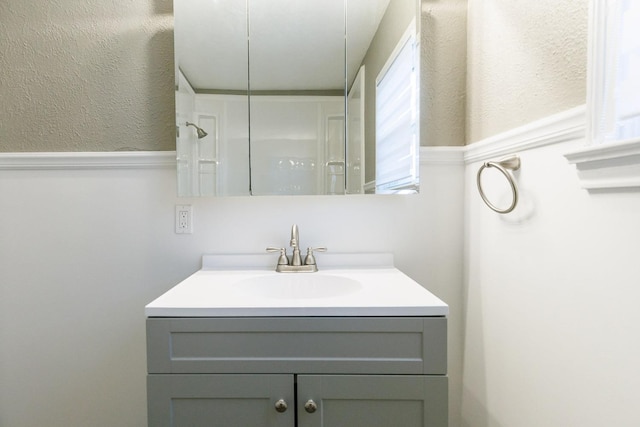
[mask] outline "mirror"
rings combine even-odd
[[[416,192],[418,187],[419,117],[418,113],[419,33],[419,0],[174,0],[175,30],[176,116],[178,195],[183,196],[210,196],[385,193]]]

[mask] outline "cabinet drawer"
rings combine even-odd
[[[147,318],[147,357],[149,373],[292,373],[409,374],[446,374],[447,319],[443,317],[375,318],[318,318]]]

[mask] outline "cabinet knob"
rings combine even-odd
[[[307,401],[304,406],[306,412],[309,413],[314,413],[317,409],[317,404],[311,399]]]
[[[275,408],[277,412],[282,413],[286,411],[288,407],[286,402],[282,399],[279,399],[275,404]]]

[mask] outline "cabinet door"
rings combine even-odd
[[[448,381],[446,376],[375,376],[371,375],[349,376],[345,375],[335,376],[308,376],[298,375],[298,407],[299,427],[387,427],[391,426],[414,427],[446,427],[448,423],[448,402],[447,397]],[[311,399],[317,407],[314,413],[309,413],[304,406]]]
[[[295,422],[294,380],[292,375],[147,375],[148,425],[153,427],[293,427]],[[275,407],[280,398],[289,406],[284,412],[278,412]]]

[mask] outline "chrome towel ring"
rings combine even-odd
[[[486,162],[479,168],[477,175],[477,186],[481,197],[488,207],[494,211],[501,214],[505,214],[513,211],[517,204],[518,200],[518,191],[512,174],[508,170],[514,171],[519,169],[521,164],[520,159],[517,155],[512,156],[496,162],[492,161]],[[481,173],[486,168],[490,168],[494,167],[500,171],[507,179],[512,191],[513,197],[511,205],[505,209],[500,209],[492,204],[487,198],[482,188],[481,181]]]

